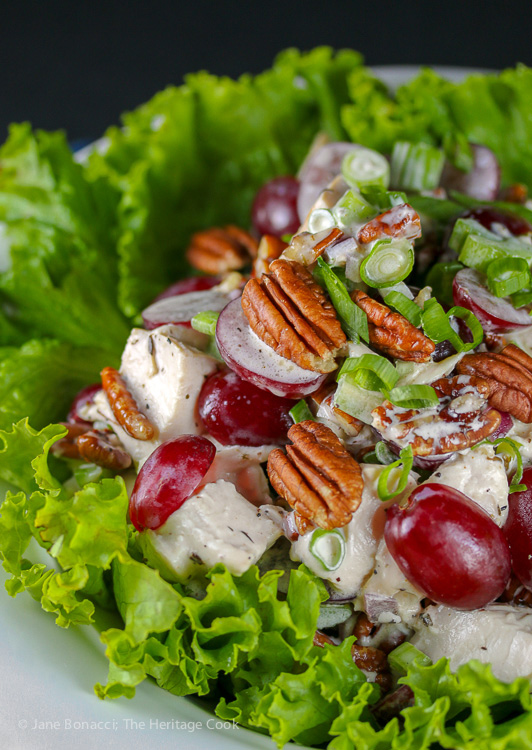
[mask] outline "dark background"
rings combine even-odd
[[[326,0],[319,2],[218,2],[211,0],[132,2],[37,1],[3,1],[0,19],[0,135],[3,140],[8,122],[30,120],[36,127],[48,129],[65,128],[71,139],[99,136],[108,124],[117,123],[121,112],[135,107],[168,84],[180,84],[185,73],[200,69],[235,77],[244,72],[257,72],[269,66],[276,53],[289,45],[307,49],[319,44],[356,48],[364,54],[367,64],[433,64],[468,66],[499,69],[520,62],[532,65],[532,3],[447,2],[439,3],[394,1],[381,3]]]

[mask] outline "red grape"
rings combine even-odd
[[[527,485],[527,489],[522,492],[516,492],[509,495],[509,514],[504,527],[504,531],[510,547],[513,571],[524,586],[532,591],[532,468],[526,468],[520,483]]]
[[[295,177],[284,176],[275,178],[264,184],[255,196],[252,208],[252,221],[257,232],[261,235],[268,234],[281,237],[287,234],[295,234],[300,224],[297,209],[297,202],[299,191],[299,182]]]
[[[95,383],[84,388],[76,395],[71,405],[67,418],[67,422],[85,422],[85,419],[78,414],[82,408],[90,405],[93,401],[95,394],[102,389],[101,383]]]
[[[219,284],[222,278],[216,276],[198,276],[186,278],[176,282],[163,291],[153,300],[152,304],[162,299],[192,292],[205,291]]]
[[[473,166],[469,172],[463,172],[448,161],[445,165],[439,184],[447,190],[455,190],[479,200],[495,200],[498,194],[500,185],[500,166],[494,153],[487,147],[475,144],[470,144],[473,157]]]
[[[206,431],[223,445],[233,445],[258,446],[269,444],[280,444],[286,442],[286,433],[293,423],[288,411],[294,406],[294,401],[274,395],[240,378],[235,372],[227,371],[213,374],[207,379],[200,393],[198,404],[199,413]]]
[[[229,367],[244,379],[276,395],[288,398],[301,398],[317,390],[325,380],[326,375],[302,368],[291,361],[279,355],[262,341],[252,330],[244,313],[240,300],[236,299],[227,305],[220,314],[216,328],[216,342],[222,357]]]
[[[481,206],[463,213],[463,218],[471,218],[475,220],[488,230],[498,234],[497,228],[497,224],[503,225],[512,235],[517,236],[523,235],[532,232],[532,225],[523,218],[514,214],[489,206]]]
[[[518,328],[530,326],[532,322],[527,308],[516,309],[507,299],[495,297],[486,287],[483,282],[485,277],[477,271],[465,267],[457,273],[453,282],[453,297],[455,305],[461,306],[473,312],[479,320],[484,330],[489,332],[500,333],[511,331]]]
[[[131,521],[137,530],[159,528],[197,489],[212,463],[216,453],[213,443],[201,436],[184,435],[161,444],[152,453],[142,467],[137,477],[129,503],[129,513]]]
[[[407,506],[403,508],[396,504],[388,508],[385,529],[385,541],[393,558],[406,577],[429,598],[444,605],[466,610],[480,608],[497,598],[503,592],[511,572],[510,551],[503,532],[477,504],[456,489],[438,483],[427,483],[416,488],[410,496]]]

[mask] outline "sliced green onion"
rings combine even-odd
[[[392,499],[402,492],[403,492],[407,485],[409,474],[412,468],[413,462],[413,455],[412,448],[410,445],[400,451],[400,459],[388,465],[379,476],[377,487],[377,492],[380,500],[385,501]],[[401,472],[399,478],[396,480],[394,488],[390,489],[389,484],[390,476],[393,471],[395,475],[401,466]]]
[[[483,339],[483,330],[481,324],[473,313],[465,308],[458,306],[453,307],[446,313],[436,299],[430,298],[424,305],[422,316],[422,323],[425,334],[433,341],[437,343],[447,340],[453,345],[457,352],[467,352],[477,347]],[[452,317],[458,317],[464,321],[473,335],[473,342],[464,342],[452,327],[449,320]]]
[[[381,463],[378,458],[374,449],[372,452],[366,453],[362,459],[362,463],[369,464],[377,465],[381,464]]]
[[[397,672],[402,672],[407,673],[412,665],[423,666],[430,666],[432,663],[431,659],[425,654],[408,642],[404,642],[388,654],[388,661],[391,668]]]
[[[396,310],[408,320],[413,325],[417,327],[421,325],[421,314],[422,312],[419,306],[400,292],[390,291],[384,298],[385,304]]]
[[[411,409],[417,409],[435,406],[440,402],[433,386],[422,384],[414,384],[412,385],[398,386],[385,393],[387,399],[393,404],[402,408]]]
[[[360,338],[369,343],[369,331],[367,317],[366,313],[354,303],[350,296],[346,287],[335,273],[320,256],[317,262],[317,267],[320,273],[330,298],[342,324],[343,328],[350,340],[358,342]]]
[[[434,297],[438,300],[450,306],[454,306],[453,289],[453,283],[455,275],[465,266],[457,261],[446,263],[438,263],[433,266],[427,275],[425,281],[426,285],[430,286]]]
[[[381,210],[387,210],[395,206],[404,204],[408,202],[406,193],[399,191],[387,191],[374,186],[369,186],[365,187],[362,187],[360,191],[363,197],[371,204]]]
[[[506,297],[529,286],[531,282],[530,270],[527,261],[522,258],[509,257],[507,258],[502,258],[492,261],[487,268],[487,281],[489,290],[497,297]]]
[[[532,261],[532,245],[513,237],[509,238],[503,238],[489,231],[478,222],[473,219],[466,219],[460,218],[456,222],[448,242],[450,248],[458,253],[458,260],[466,266],[485,273],[489,265],[495,260],[512,257],[525,259],[529,265]]]
[[[314,557],[319,561],[325,570],[330,571],[336,570],[342,563],[345,556],[346,546],[344,537],[340,531],[334,530],[316,529],[312,534],[309,546],[309,550]]]
[[[337,379],[347,374],[353,382],[368,390],[376,391],[393,388],[399,377],[395,367],[389,361],[380,355],[372,354],[364,354],[359,357],[351,357],[346,359],[339,372]]]
[[[511,484],[509,488],[509,494],[511,494],[517,492],[522,492],[527,490],[528,489],[527,485],[523,484],[516,484],[518,485]]]
[[[532,289],[528,288],[515,293],[510,295],[512,304],[514,307],[518,309],[531,304],[532,302]]]
[[[476,348],[482,341],[484,337],[484,332],[481,324],[477,317],[469,310],[460,306],[453,306],[446,314],[449,319],[453,317],[459,318],[464,322],[471,332],[473,338],[473,342],[464,342],[460,339],[462,343],[460,349],[456,350],[466,352]]]
[[[384,465],[388,465],[396,461],[396,457],[390,450],[387,446],[385,442],[379,441],[375,446],[375,454],[379,462]]]
[[[332,213],[337,226],[341,228],[348,228],[354,223],[365,222],[374,217],[376,213],[375,208],[369,203],[356,190],[348,190],[339,200],[332,209]]]
[[[360,267],[360,274],[363,281],[370,286],[376,288],[387,287],[405,279],[411,272],[414,264],[414,252],[412,243],[405,239],[399,240],[390,238],[377,241],[369,255],[365,258]]]
[[[342,162],[341,170],[344,177],[348,184],[357,188],[369,186],[374,186],[386,189],[388,186],[390,178],[390,168],[387,159],[380,153],[371,149],[363,147],[357,147],[345,155]]]
[[[340,378],[337,389],[334,396],[334,405],[365,423],[371,425],[373,420],[372,411],[382,404],[383,399],[381,391],[371,391],[363,389],[351,379],[349,375]]]
[[[194,316],[191,321],[191,327],[200,332],[213,336],[215,335],[216,326],[219,315],[219,312],[211,311],[203,311]]]
[[[515,471],[513,474],[509,490],[510,493],[522,490],[516,488],[523,486],[519,484],[523,475],[523,463],[520,448],[523,446],[515,440],[505,437],[491,441],[488,439],[482,443],[494,446],[496,455],[505,455],[508,460],[508,470],[511,471],[513,462],[515,465]]]
[[[394,187],[409,190],[431,190],[437,187],[439,183],[445,159],[444,154],[442,150],[422,142],[414,143],[403,141],[397,141],[394,146],[391,161],[391,182]]]
[[[313,234],[323,231],[323,230],[332,228],[336,226],[336,220],[332,211],[326,208],[319,208],[312,211],[309,216],[308,223],[308,231]]]
[[[289,413],[293,420],[296,424],[300,422],[309,420],[316,421],[314,416],[311,411],[305,399],[302,399],[289,410]]]

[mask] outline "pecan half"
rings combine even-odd
[[[421,236],[421,225],[420,218],[416,211],[408,204],[402,204],[393,207],[387,211],[382,213],[360,228],[356,238],[359,243],[366,244],[379,239],[390,238],[413,240]]]
[[[428,361],[435,349],[435,344],[400,313],[393,312],[385,305],[371,298],[364,292],[360,290],[354,290],[351,294],[352,300],[367,314],[370,343],[386,354],[394,358],[406,361],[423,362]]]
[[[145,441],[153,439],[156,435],[156,429],[145,415],[141,413],[133,397],[130,393],[125,382],[117,370],[107,366],[101,371],[102,386],[114,415],[120,425],[131,437]]]
[[[288,430],[288,437],[293,444],[286,447],[286,454],[280,449],[276,449],[270,453],[268,460],[268,476],[275,490],[302,516],[322,528],[330,529],[346,525],[362,501],[363,481],[360,466],[345,449],[331,429],[320,423],[308,420],[294,425]]]
[[[313,640],[313,645],[323,648],[326,645],[337,645],[334,640],[324,633],[318,630],[315,633]]]
[[[92,423],[86,422],[70,423],[72,422],[61,422],[60,424],[67,429],[67,435],[54,443],[51,448],[51,452],[55,455],[63,458],[80,459],[80,455],[76,440],[80,436],[92,429]]]
[[[258,279],[250,279],[246,285],[242,297],[242,307],[253,331],[281,356],[291,360],[303,368],[325,373],[337,368],[335,357],[340,347],[345,343],[346,339],[333,306],[304,266],[281,258],[271,264],[269,273]]]
[[[367,646],[363,646],[355,642],[352,647],[352,657],[357,667],[363,670],[380,674],[387,672],[389,668],[386,654],[378,648]]]
[[[215,227],[196,233],[192,236],[191,242],[186,252],[186,258],[193,267],[205,273],[215,275],[241,269],[247,265],[256,257],[258,244],[254,237],[244,230],[234,225],[229,225],[222,228]]]
[[[268,272],[272,262],[280,257],[283,252],[288,245],[281,239],[273,235],[263,235],[258,246],[257,255],[253,263],[252,273],[252,277],[259,277]]]
[[[111,437],[102,431],[98,430],[91,430],[78,437],[76,441],[80,456],[86,461],[114,471],[121,471],[131,467],[132,460],[129,454],[117,445],[113,445],[110,441]]]
[[[515,345],[511,344],[503,348],[500,354],[483,352],[465,355],[456,367],[459,373],[478,375],[488,383],[488,403],[494,408],[508,412],[524,423],[532,423],[532,358]]]
[[[410,445],[415,456],[439,455],[469,448],[492,434],[500,426],[501,416],[499,410],[486,408],[486,400],[489,390],[489,386],[485,379],[461,375],[435,381],[432,385],[440,399],[437,407],[420,410],[399,408],[387,401],[372,411],[373,426],[388,439],[401,445]]]

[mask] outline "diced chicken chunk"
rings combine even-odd
[[[128,435],[117,423],[104,393],[98,393],[94,400],[96,409],[102,419],[110,423],[124,447],[138,464],[142,464],[159,444],[182,434],[199,434],[203,431],[196,414],[196,403],[205,379],[218,368],[217,361],[212,357],[179,341],[175,334],[175,326],[163,326],[153,330],[133,329],[124,350],[120,371],[139,408],[157,428],[158,434],[156,439],[151,441],[140,441]]]
[[[224,563],[232,574],[241,575],[260,559],[263,554],[281,535],[281,529],[258,509],[247,501],[230,482],[219,480],[204,486],[197,494],[191,497],[156,530],[146,530],[139,536],[146,558],[158,567],[166,578],[184,583],[202,574],[217,563]]]
[[[434,661],[446,656],[450,658],[450,664],[452,671],[472,659],[491,664],[494,675],[504,682],[511,682],[518,676],[532,679],[532,610],[505,605],[493,604],[484,609],[471,611],[459,611],[442,605],[429,607],[415,626],[417,631],[410,642],[425,653]]]

